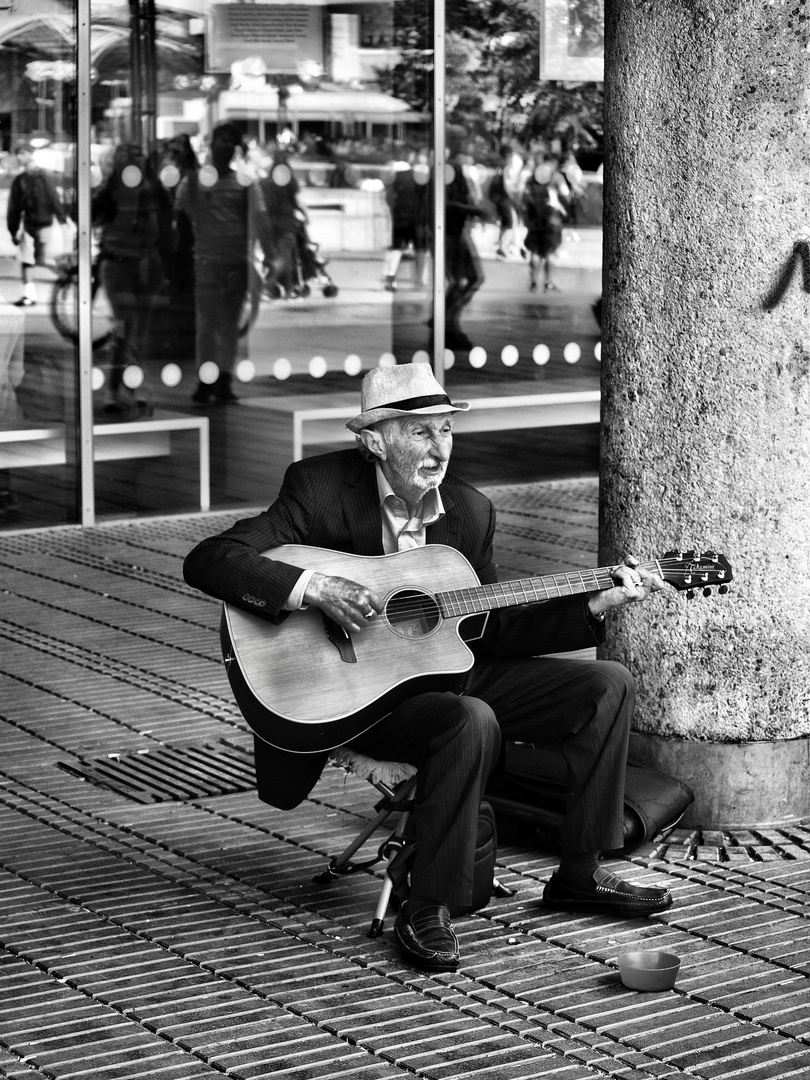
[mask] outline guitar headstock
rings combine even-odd
[[[728,590],[728,583],[734,578],[730,564],[725,556],[716,552],[678,551],[673,550],[665,553],[657,562],[657,568],[663,579],[677,589],[686,591],[689,599],[694,598],[698,589],[706,596],[711,595],[712,586],[717,586],[718,593],[725,594]]]

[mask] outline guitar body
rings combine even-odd
[[[318,548],[290,544],[265,553],[273,558],[367,585],[385,599],[385,610],[360,633],[348,635],[315,608],[291,612],[280,626],[228,604],[224,606],[221,631],[223,651],[234,696],[247,722],[261,739],[281,749],[302,753],[329,750],[362,733],[404,700],[424,691],[456,689],[475,659],[460,635],[461,617],[444,618],[434,597],[437,591],[479,588],[478,578],[469,562],[455,549],[437,544],[380,557],[359,556]]]

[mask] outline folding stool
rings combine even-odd
[[[400,868],[403,878],[407,871],[406,860],[413,847],[413,840],[408,834],[416,782],[416,767],[405,763],[379,761],[346,747],[340,747],[331,756],[330,761],[366,780],[381,793],[382,798],[374,805],[376,815],[358,834],[340,854],[331,858],[326,869],[312,879],[319,884],[327,884],[341,876],[369,868],[382,860],[386,860],[386,867],[374,914],[368,932],[368,937],[379,937],[383,931],[385,914],[395,886],[394,870]],[[381,844],[375,857],[361,862],[352,862],[352,857],[390,816],[398,813],[396,825]]]

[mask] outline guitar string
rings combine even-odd
[[[539,602],[564,596],[600,591],[611,586],[613,566],[586,571],[571,571],[564,574],[514,580],[439,592],[435,594],[422,594],[411,605],[405,604],[397,607],[397,619],[415,618],[425,615],[424,596],[436,601],[440,613],[444,618],[484,613],[489,610],[526,603]],[[640,565],[638,568],[655,572],[660,569],[670,576],[684,579],[681,586],[688,585],[697,589],[708,585],[708,575],[718,574],[718,566],[678,569],[684,560],[663,559]],[[542,587],[543,595],[539,595],[538,584],[543,581],[554,581],[557,591]],[[452,610],[453,604],[466,606],[475,605],[469,610]],[[600,584],[591,589],[585,585],[585,577]],[[369,627],[380,626],[380,622],[370,622]],[[688,582],[688,578],[696,578],[695,583]],[[724,575],[726,568],[719,564]],[[723,583],[714,580],[711,584]]]
[[[538,595],[538,587],[532,583],[541,579],[525,579],[482,586],[471,586],[463,589],[437,593],[435,597],[441,607],[448,608],[454,603],[463,603],[466,607],[471,603],[477,606],[471,611],[443,611],[444,616],[480,613],[490,609],[493,605],[484,599],[478,600],[482,595],[490,601],[505,601],[494,606],[508,606],[525,602],[538,602],[563,596],[609,588],[612,580],[610,571],[615,568],[607,567],[591,571],[573,571],[563,575],[551,575],[547,578],[555,583],[556,591],[543,588],[544,595]],[[706,584],[708,580],[703,576],[710,572],[706,567],[696,570],[674,570],[670,568],[680,566],[681,560],[659,560],[655,563],[642,564],[642,568],[651,570],[662,569],[671,575],[683,577],[685,584],[689,584],[686,578],[697,576],[699,580],[694,583],[696,588]],[[405,604],[398,609],[401,615],[418,615],[423,609],[418,603],[409,609]],[[583,577],[590,577],[599,582],[600,588],[589,589],[583,582]],[[602,582],[598,577],[601,573]]]

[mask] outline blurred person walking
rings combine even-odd
[[[398,160],[393,163],[393,175],[386,187],[386,198],[391,216],[392,236],[391,243],[385,254],[384,283],[386,290],[393,292],[397,290],[397,274],[404,254],[412,248],[415,262],[414,281],[417,286],[424,286],[430,237],[429,217],[430,195],[430,169],[427,152],[422,149],[410,153],[406,160]]]
[[[555,159],[540,154],[533,157],[533,166],[526,181],[523,194],[523,215],[527,230],[524,243],[529,253],[529,291],[536,292],[538,285],[538,272],[542,269],[544,291],[550,291],[558,288],[552,278],[552,258],[561,246],[563,235],[563,226],[568,214],[563,203],[566,198],[567,186],[557,167]]]
[[[35,160],[35,147],[28,141],[17,145],[15,153],[21,170],[12,180],[7,207],[7,226],[19,254],[23,294],[13,305],[19,307],[31,307],[37,302],[36,285],[30,274],[35,266],[47,266],[53,268],[54,261],[52,240],[54,223],[65,224],[67,216],[53,178]]]
[[[188,224],[194,237],[196,351],[198,370],[208,361],[216,365],[219,374],[213,384],[199,380],[191,400],[203,406],[212,401],[223,404],[237,400],[232,384],[237,357],[241,315],[249,289],[254,242],[263,227],[264,210],[257,182],[248,175],[235,172],[234,165],[245,154],[246,148],[241,131],[232,123],[223,123],[214,128],[210,148],[210,164],[197,172],[189,172],[178,187],[175,205],[179,231]]]
[[[140,363],[146,356],[156,296],[164,281],[163,251],[172,249],[171,197],[154,175],[149,159],[138,144],[124,143],[115,148],[111,172],[92,197],[92,220],[100,228],[100,275],[114,318],[113,332],[108,347],[104,412],[115,415],[134,409],[144,412],[146,403],[135,401],[123,384],[124,369],[130,363]]]
[[[192,360],[196,357],[195,336],[194,260],[194,237],[188,217],[176,221],[175,243],[170,253],[164,253],[170,308],[163,332],[168,345],[168,353],[176,360]],[[199,161],[188,134],[180,133],[167,142],[160,166],[160,178],[168,190],[174,206],[179,186],[184,178],[191,173],[196,175],[199,170]]]
[[[456,146],[449,159],[449,179],[446,189],[446,321],[445,344],[447,348],[469,350],[474,344],[459,325],[462,313],[485,280],[481,260],[472,235],[472,228],[476,221],[485,216],[480,196],[468,171],[472,163],[472,145],[465,141],[459,144],[457,135],[448,127],[448,147]]]
[[[504,259],[514,252],[518,242],[518,230],[522,222],[520,192],[520,180],[524,165],[523,160],[510,144],[501,144],[499,152],[500,163],[491,180],[488,191],[488,197],[495,208],[499,229],[496,253],[497,257]],[[521,245],[521,253],[526,253]]]

